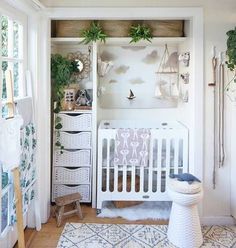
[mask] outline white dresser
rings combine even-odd
[[[91,202],[91,188],[92,166],[92,114],[90,110],[79,111],[64,111],[55,115],[53,145],[54,149],[53,154],[52,184],[52,202],[57,197],[77,192],[81,194],[82,198],[81,202]]]

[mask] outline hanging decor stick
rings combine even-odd
[[[219,80],[218,99],[219,108],[218,115],[218,122],[219,126],[218,133],[218,158],[219,168],[223,166],[224,164],[225,155],[224,146],[224,67],[223,54],[221,51],[219,55],[220,60],[219,69]]]
[[[15,196],[16,212],[17,222],[18,242],[18,247],[21,248],[25,248],[24,229],[23,219],[22,204],[22,196],[20,184],[20,177],[19,168],[17,167],[12,170],[12,171],[14,183],[14,190]],[[6,82],[7,98],[8,114],[8,118],[14,118],[14,109],[13,94],[13,90],[12,75],[11,71],[6,71]]]
[[[216,48],[215,46],[213,47],[212,62],[213,80],[213,82],[208,84],[208,86],[214,87],[213,91],[214,103],[214,123],[213,130],[214,134],[213,147],[214,152],[213,153],[213,187],[215,190],[216,186],[216,147],[215,145],[216,141],[215,137],[216,133],[216,115],[217,110],[216,105],[217,105],[216,92],[216,81],[217,63],[216,52]]]

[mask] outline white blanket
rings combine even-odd
[[[23,121],[22,117],[18,115],[13,118],[9,119],[4,119],[0,120],[0,162],[2,166],[4,172],[11,170],[19,166],[20,162],[21,151],[20,140],[20,131],[22,124],[23,126]]]

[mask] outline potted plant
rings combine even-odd
[[[227,59],[226,63],[229,70],[233,73],[233,77],[232,78],[228,83],[226,86],[226,90],[228,91],[232,82],[236,83],[236,27],[232,30],[230,30],[226,33],[228,37],[227,40],[227,49],[226,51]]]
[[[97,21],[93,21],[91,24],[89,29],[85,30],[82,31],[82,37],[84,37],[82,43],[89,44],[87,43],[93,42],[100,41],[105,43],[105,41],[107,37],[99,23]]]
[[[141,40],[146,40],[150,42],[151,42],[152,37],[153,39],[152,33],[150,28],[144,25],[137,24],[139,25],[135,26],[131,26],[130,31],[130,33],[129,34],[132,39],[131,39],[130,43],[135,43]]]
[[[52,93],[53,97],[53,101],[56,102],[56,108],[55,106],[54,112],[59,112],[61,107],[61,100],[63,99],[64,93],[64,88],[70,83],[70,79],[74,69],[72,62],[61,55],[59,54],[53,54],[51,57],[51,69],[52,89],[53,89]]]

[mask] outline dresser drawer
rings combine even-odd
[[[56,185],[56,183],[53,187],[53,202],[55,198],[66,195],[74,193],[80,193],[82,197],[81,203],[82,202],[89,202],[91,201],[90,186],[91,185],[77,185],[73,186],[65,185]]]
[[[78,168],[74,169],[61,167],[54,167],[54,183],[57,184],[89,184],[90,182],[90,168],[86,167]]]
[[[60,113],[55,116],[58,117],[59,117],[59,123],[61,123],[62,127],[60,130],[63,131],[91,131],[92,129],[92,115],[90,114],[78,114],[72,113],[74,114],[68,114]]]
[[[91,166],[91,154],[90,150],[80,149],[82,150],[63,150],[62,152],[59,150],[55,150],[54,155],[54,166],[72,167],[76,167]]]
[[[62,131],[60,132],[59,132],[56,138],[56,142],[59,142],[62,147],[63,145],[64,149],[90,149],[91,147],[91,132],[66,132]]]

